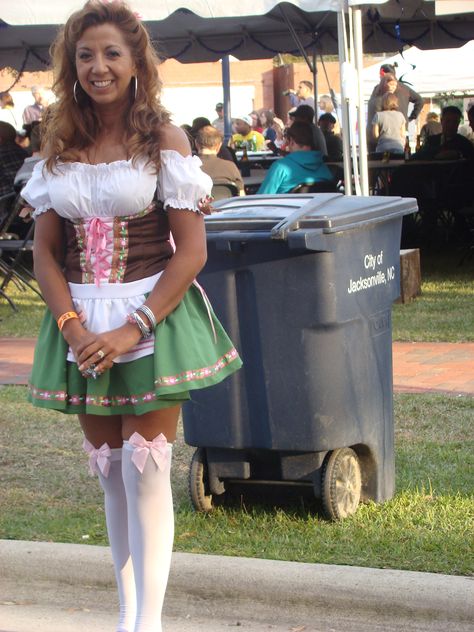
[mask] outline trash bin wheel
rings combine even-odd
[[[212,496],[208,491],[207,465],[205,451],[202,447],[196,449],[192,457],[189,472],[189,492],[192,503],[196,511],[203,512],[210,512],[213,508]]]
[[[359,504],[361,493],[361,471],[359,461],[355,452],[350,448],[345,447],[329,452],[326,456],[323,466],[321,492],[321,497],[324,511],[329,519],[338,520],[355,513]]]

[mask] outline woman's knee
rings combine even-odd
[[[123,440],[122,433],[122,418],[120,415],[104,416],[81,414],[79,420],[84,434],[86,438],[97,449],[105,443],[111,448],[118,448],[122,447]]]
[[[157,410],[137,416],[133,415],[124,415],[122,419],[122,438],[127,441],[134,432],[138,432],[142,437],[148,441],[152,441],[157,436],[162,433],[171,444],[176,438],[177,426],[182,405],[178,405]]]

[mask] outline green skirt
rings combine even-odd
[[[138,415],[178,404],[189,399],[189,391],[215,385],[240,368],[242,364],[240,357],[211,308],[210,313],[215,331],[214,335],[206,305],[198,289],[192,285],[176,309],[159,323],[155,331],[155,349],[153,354],[128,362],[116,363],[95,380],[84,378],[79,371],[76,363],[67,361],[68,346],[58,328],[55,320],[48,309],[45,314],[36,346],[28,396],[33,405],[73,414],[116,415],[127,414]]]

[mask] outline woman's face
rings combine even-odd
[[[98,107],[127,105],[129,101],[131,79],[135,72],[135,67],[132,56],[132,52],[119,29],[113,24],[107,23],[86,29],[77,43],[75,60],[78,79],[82,88]]]
[[[267,124],[267,120],[266,115],[263,111],[260,115],[260,119],[262,126],[266,126]]]
[[[385,92],[388,93],[393,93],[396,91],[397,87],[397,81],[395,80],[391,80],[393,81],[388,81],[386,84]]]

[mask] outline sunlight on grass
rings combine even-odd
[[[272,559],[404,569],[468,575],[474,571],[474,544],[472,536],[474,521],[474,439],[473,434],[474,398],[400,394],[395,397],[396,475],[396,495],[382,505],[371,502],[360,506],[356,514],[337,524],[323,519],[317,500],[296,495],[285,502],[262,503],[248,495],[234,497],[232,502],[215,509],[210,515],[193,512],[187,492],[188,467],[193,449],[184,444],[181,428],[173,453],[173,494],[177,511],[175,551],[256,557]],[[26,389],[19,387],[1,387],[0,392],[1,419],[0,430],[0,473],[3,491],[0,497],[0,538],[98,544],[107,544],[101,489],[97,480],[88,477],[86,457],[81,449],[82,436],[76,418],[41,409],[33,409],[25,400]],[[28,441],[34,427],[36,441]]]

